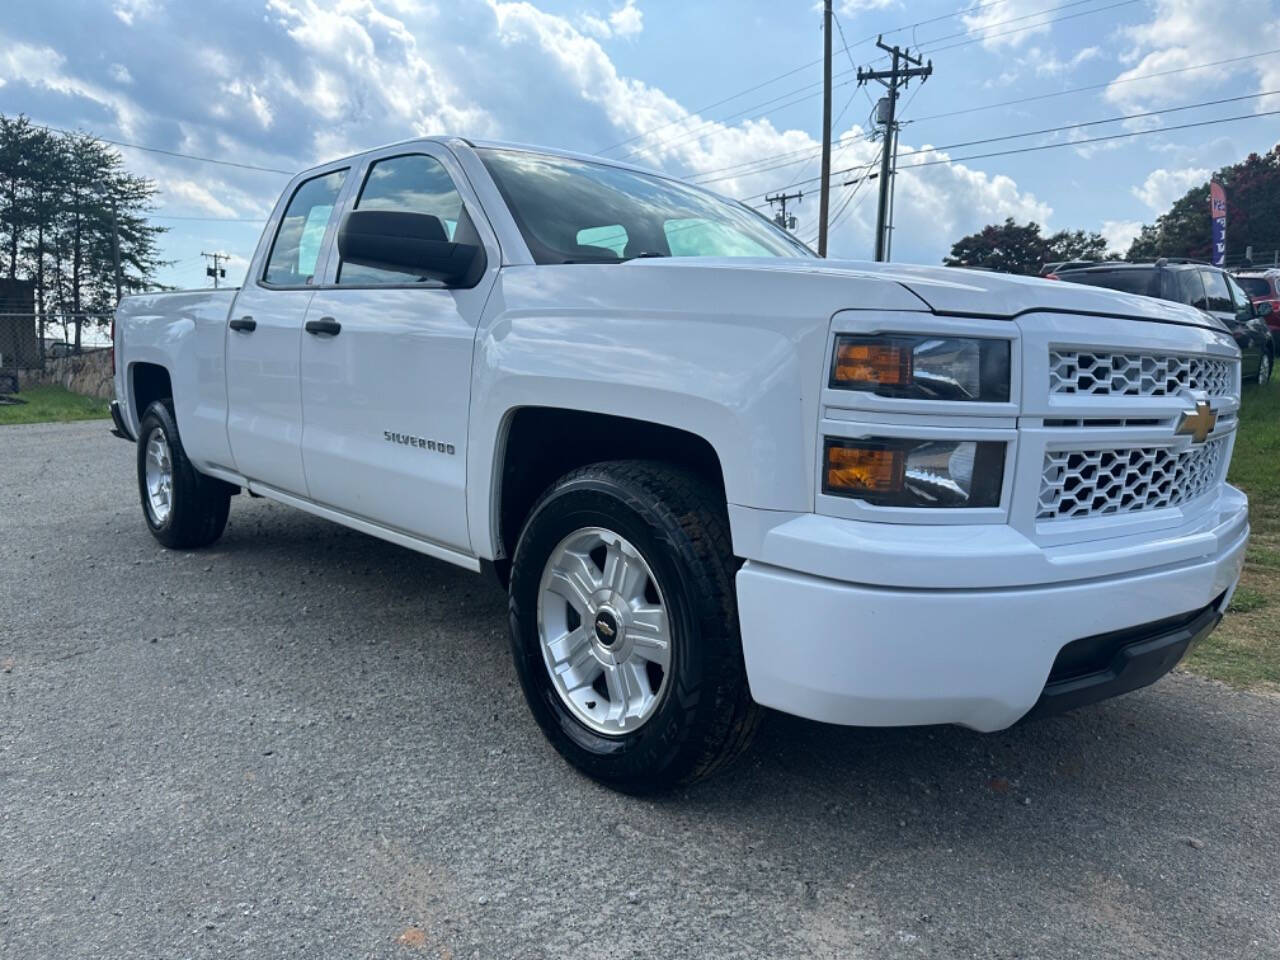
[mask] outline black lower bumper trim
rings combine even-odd
[[[1061,650],[1040,699],[1024,719],[1033,719],[1049,716],[1135,690],[1153,683],[1174,668],[1193,646],[1213,631],[1222,618],[1220,596],[1214,603],[1202,609],[1180,617],[1074,641]]]
[[[118,401],[112,400],[109,405],[111,417],[114,425],[110,432],[115,436],[133,443],[134,439],[129,432],[126,424],[124,420],[122,411]]]

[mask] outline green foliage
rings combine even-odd
[[[77,346],[84,323],[105,323],[117,300],[114,255],[116,223],[119,229],[121,290],[125,294],[152,286],[159,266],[158,241],[165,229],[151,224],[145,216],[157,191],[152,182],[125,172],[119,153],[87,134],[60,134],[32,124],[23,116],[11,118],[0,114],[0,275],[34,281],[42,337],[46,314],[59,313],[72,318]]]
[[[942,261],[949,266],[981,267],[1001,272],[1035,275],[1045,263],[1076,259],[1104,259],[1107,255],[1105,239],[1098,233],[1089,233],[1082,230],[1058,232],[1047,237],[1042,234],[1040,226],[1033,221],[1021,226],[1009,217],[1003,224],[988,225],[978,232],[962,238],[952,245],[951,254]]]
[[[1257,252],[1280,250],[1280,149],[1279,145],[1265,154],[1252,154],[1241,163],[1222,168],[1212,178],[1223,184],[1227,200],[1227,263],[1237,263],[1243,258],[1247,246],[1252,245]],[[1127,253],[1130,259],[1149,259],[1161,256],[1186,257],[1208,260],[1211,256],[1211,229],[1209,205],[1209,186],[1207,182],[1188,191],[1152,224],[1143,226]]]
[[[38,386],[22,391],[17,396],[24,403],[0,404],[0,425],[58,422],[104,418],[110,415],[107,401],[73,393],[60,386]]]

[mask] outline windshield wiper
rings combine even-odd
[[[652,258],[664,258],[670,256],[667,254],[655,251],[645,251],[628,257],[623,258],[623,261],[635,259]]]

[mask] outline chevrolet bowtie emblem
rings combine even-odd
[[[1181,415],[1175,430],[1175,435],[1186,435],[1191,437],[1193,443],[1198,444],[1204,443],[1216,425],[1217,415],[1205,400],[1201,400],[1197,402],[1194,410],[1184,411]]]

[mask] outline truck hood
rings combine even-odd
[[[1069,282],[959,268],[837,260],[762,258],[652,258],[628,261],[625,267],[684,267],[713,266],[717,268],[881,279],[902,286],[920,300],[922,307],[939,314],[1008,318],[1034,311],[1070,312],[1076,314],[1092,314],[1195,326],[1229,334],[1222,321],[1193,307],[1143,296]]]

